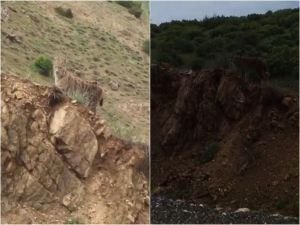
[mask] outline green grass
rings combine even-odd
[[[79,220],[78,218],[70,218],[66,220],[64,224],[82,224]]]
[[[67,93],[69,97],[75,100],[79,103],[84,104],[82,105],[88,106],[89,101],[89,97],[88,97],[87,93],[80,92],[79,90],[73,90],[75,91],[70,91]]]

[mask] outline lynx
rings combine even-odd
[[[268,79],[269,75],[266,65],[263,61],[258,58],[254,57],[245,57],[239,56],[234,58],[233,62],[235,66],[242,74],[244,78],[246,78],[246,74],[250,74],[249,73],[254,71],[258,77],[258,78],[260,81],[264,81]]]
[[[64,60],[63,60],[59,58],[55,58],[54,62],[53,69],[55,84],[56,87],[66,94],[71,93],[77,91],[87,96],[88,100],[88,107],[94,112],[96,112],[96,108],[98,103],[101,107],[103,104],[103,92],[102,88],[98,85],[96,81],[87,81],[83,80],[78,77],[77,77],[67,70],[65,69],[64,64],[65,64]]]

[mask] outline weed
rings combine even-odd
[[[101,60],[97,57],[93,57],[93,59],[95,62],[99,62]]]
[[[73,14],[71,9],[67,8],[69,9],[65,9],[61,7],[56,7],[55,9],[56,13],[58,13],[60,15],[71,19],[72,17],[73,19]]]
[[[150,44],[149,40],[145,40],[143,44],[143,51],[149,55],[150,51]]]
[[[89,101],[89,99],[87,93],[83,93],[77,90],[72,90],[74,91],[69,91],[67,94],[69,97],[77,101],[78,102],[87,106]]]
[[[81,224],[77,218],[70,218],[66,220],[65,223],[66,224]]]
[[[121,122],[117,121],[113,122],[115,123],[111,123],[111,125],[112,133],[113,133],[121,138],[126,138],[124,139],[128,140],[136,141],[136,138],[132,136],[132,128],[124,126]]]

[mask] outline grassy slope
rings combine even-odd
[[[16,12],[9,10],[9,20],[2,24],[2,64],[2,71],[11,72],[28,78],[37,83],[49,85],[53,85],[53,78],[46,78],[32,71],[32,64],[39,55],[46,55],[50,57],[60,55],[66,58],[68,63],[67,67],[81,74],[83,79],[92,80],[98,80],[104,88],[106,97],[103,108],[98,109],[116,134],[134,140],[144,142],[148,142],[149,112],[149,56],[143,52],[143,42],[149,38],[149,22],[146,13],[139,19],[128,13],[125,8],[112,2],[35,2],[6,2],[2,5],[12,7]],[[54,8],[60,6],[72,9],[75,18],[71,19],[60,16],[55,12]],[[21,39],[21,43],[9,43],[4,37],[3,32],[18,35]],[[109,80],[117,81],[120,85],[120,89],[113,92],[109,86]]]

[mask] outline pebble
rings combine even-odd
[[[281,223],[288,224],[299,224],[299,218],[293,217],[288,217],[280,215],[276,216],[264,212],[256,211],[251,211],[247,208],[242,208],[237,210],[245,211],[242,213],[238,213],[230,211],[225,211],[213,209],[205,205],[201,206],[198,204],[193,204],[187,201],[182,200],[178,201],[159,196],[151,196],[151,223],[156,224],[223,224],[265,224],[263,223],[277,224]],[[186,213],[187,210],[190,213]]]
[[[248,212],[251,210],[248,208],[240,208],[236,210],[235,213],[244,212]]]

